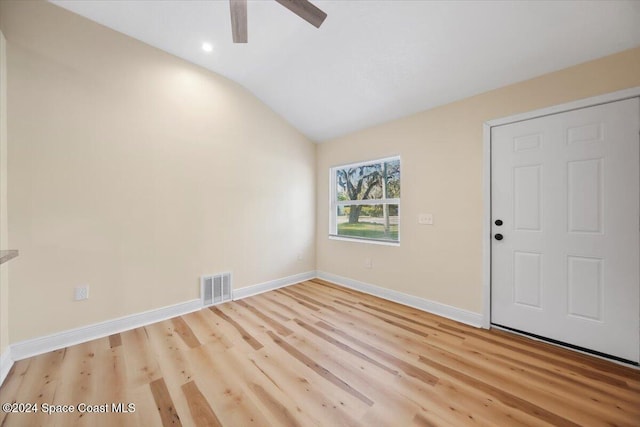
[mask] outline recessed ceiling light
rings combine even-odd
[[[209,42],[204,42],[202,45],[202,49],[206,52],[212,52],[213,48],[212,44],[208,43]]]

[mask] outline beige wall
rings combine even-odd
[[[7,208],[7,119],[6,96],[6,41],[3,33],[0,30],[0,250],[4,250],[9,249],[8,245]],[[5,264],[0,265],[0,355],[4,354],[9,342],[9,317],[8,270],[9,266],[6,262]]]
[[[10,338],[13,342],[198,298],[200,275],[232,270],[235,289],[315,269],[315,145],[238,84],[44,2],[0,2],[0,25],[7,39],[8,77],[9,227],[12,245],[21,251],[10,272],[11,287]],[[90,285],[90,300],[73,302],[73,287],[84,284]]]
[[[488,120],[640,85],[640,47],[607,57],[479,95],[327,142],[317,146],[317,270],[323,271],[479,313],[482,309],[482,222],[483,212],[482,171],[483,123]],[[331,166],[397,154],[402,157],[401,247],[393,247],[328,240],[328,170]],[[434,226],[417,225],[418,213],[434,213]],[[364,268],[364,258],[372,258],[373,269]]]

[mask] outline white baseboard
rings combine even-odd
[[[164,320],[198,310],[202,308],[202,304],[200,298],[189,301],[140,313],[81,327],[15,343],[10,346],[11,359],[18,360],[96,339]]]
[[[317,277],[317,271],[310,271],[308,272],[302,273],[274,280],[238,289],[233,289],[233,300],[241,299],[269,291],[298,283],[304,281],[312,279]]]
[[[14,363],[11,357],[11,348],[7,347],[4,352],[0,356],[0,385],[2,385],[10,370]]]
[[[472,312],[444,304],[392,290],[336,275],[329,273],[318,271],[317,277],[335,284],[356,290],[411,307],[447,318],[476,327],[482,327],[483,317],[481,314]]]

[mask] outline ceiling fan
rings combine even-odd
[[[275,0],[292,12],[316,27],[318,29],[328,15],[307,0]],[[233,42],[236,43],[247,43],[248,39],[247,32],[247,0],[230,0],[230,8]]]

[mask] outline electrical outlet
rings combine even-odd
[[[89,298],[89,286],[87,285],[83,285],[74,288],[74,300],[76,301],[85,300]]]
[[[365,258],[364,263],[364,267],[367,269],[372,269],[373,265],[372,259],[370,258]]]

